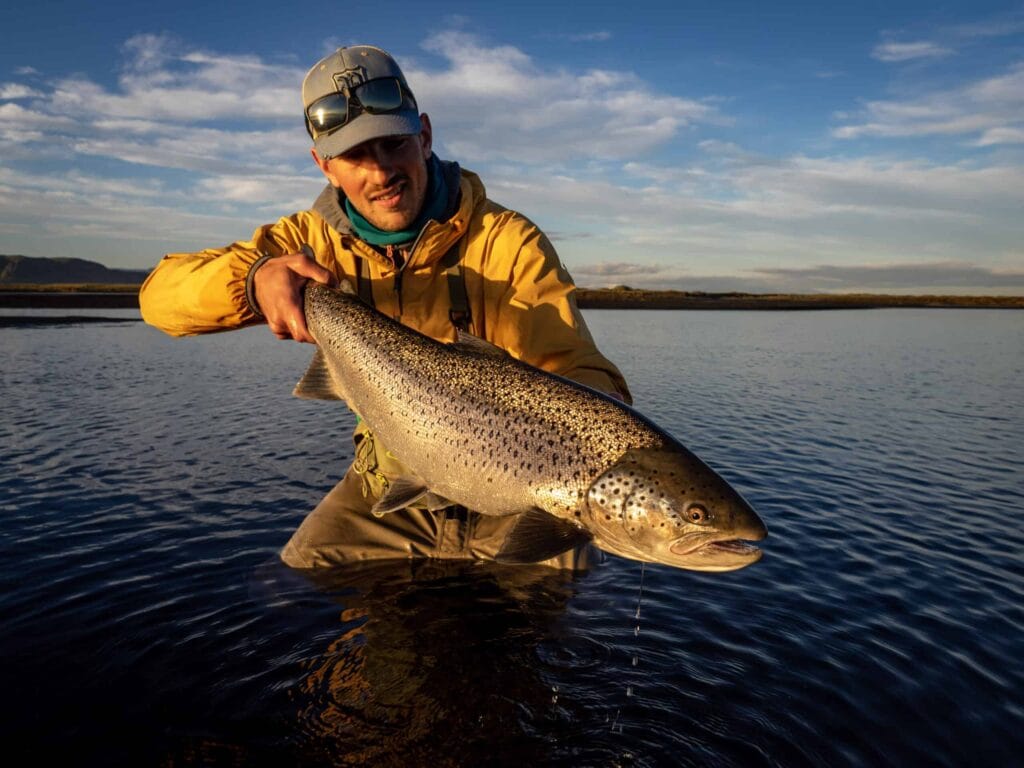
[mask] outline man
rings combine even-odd
[[[629,401],[629,391],[618,369],[598,352],[574,301],[574,287],[547,238],[528,219],[489,200],[477,176],[433,155],[430,118],[421,113],[397,63],[383,50],[368,45],[342,48],[319,61],[307,74],[301,87],[307,128],[313,141],[312,156],[329,183],[311,208],[257,229],[252,240],[196,253],[168,254],[141,287],[140,302],[144,320],[173,335],[192,335],[266,322],[277,338],[312,342],[303,314],[302,287],[308,279],[331,285],[344,278],[356,286],[361,297],[380,311],[435,339],[453,342],[460,327],[490,341],[521,360]],[[455,507],[443,510],[405,509],[377,519],[368,511],[390,480],[402,474],[402,467],[361,423],[355,433],[356,457],[344,478],[304,521],[280,555],[292,567],[311,568],[358,560],[404,557],[493,559],[514,520],[484,516]],[[584,552],[574,550],[549,562],[560,567],[585,568]]]

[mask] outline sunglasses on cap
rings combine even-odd
[[[389,77],[370,80],[344,92],[331,93],[313,102],[305,109],[305,119],[307,131],[312,139],[329,134],[346,124],[361,112],[372,114],[386,114],[405,109],[416,109],[415,100],[398,78]]]

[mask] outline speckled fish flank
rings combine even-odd
[[[306,322],[320,349],[296,391],[297,396],[342,399],[365,420],[381,442],[410,470],[410,476],[393,485],[374,509],[380,515],[430,493],[487,515],[523,514],[504,551],[505,559],[516,561],[543,560],[586,537],[607,552],[634,559],[699,570],[733,570],[757,561],[761,550],[740,540],[761,540],[767,533],[762,521],[737,492],[690,451],[635,410],[606,395],[525,364],[478,340],[467,339],[451,345],[438,342],[377,313],[347,290],[337,291],[310,281],[305,290]]]

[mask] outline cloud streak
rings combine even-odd
[[[900,42],[890,41],[877,45],[872,52],[872,57],[882,62],[902,62],[920,59],[931,59],[940,58],[952,55],[955,51],[930,41]]]
[[[1018,294],[1024,289],[1024,270],[1001,270],[960,262],[935,262],[931,263],[901,263],[851,266],[847,265],[824,264],[798,268],[762,268],[749,270],[740,274],[699,274],[682,271],[676,266],[661,264],[646,265],[605,263],[575,271],[579,284],[589,287],[605,287],[627,283],[632,287],[660,290],[723,292],[738,291],[756,293],[841,293],[874,292],[880,293],[927,292]]]

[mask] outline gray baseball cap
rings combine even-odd
[[[351,97],[353,90],[358,101],[358,86],[373,80],[392,78],[400,83],[404,97],[400,106],[376,114],[349,107],[347,115],[356,114],[334,130],[319,134],[312,130],[316,152],[325,159],[337,156],[365,141],[386,136],[419,134],[421,126],[417,105],[400,68],[391,55],[377,47],[360,45],[340,48],[314,65],[305,76],[302,87],[303,106],[309,128],[309,107],[326,96],[341,94]]]

